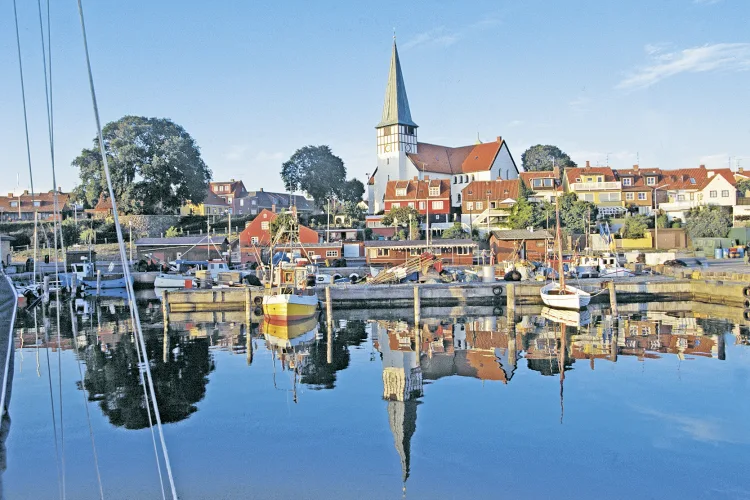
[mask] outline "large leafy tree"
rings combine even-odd
[[[400,227],[409,228],[409,235],[404,231],[405,238],[400,239],[417,239],[419,230],[417,230],[422,219],[421,214],[415,209],[409,206],[399,207],[400,208],[393,209],[384,215],[381,221],[383,225],[388,226],[394,225]]]
[[[347,181],[345,163],[337,156],[333,154],[330,147],[326,145],[314,146],[310,145],[299,149],[282,165],[281,176],[286,189],[290,192],[303,191],[314,199],[316,205],[322,208],[329,199],[335,198],[340,200],[357,202],[361,200],[365,190],[361,181],[354,179]]]
[[[725,238],[732,226],[732,217],[731,208],[715,206],[692,208],[686,215],[686,230],[691,238],[712,237]]]
[[[624,238],[642,238],[645,234],[649,227],[650,218],[644,215],[633,215],[626,219],[621,231]]]
[[[575,167],[576,165],[569,156],[557,147],[552,145],[543,145],[539,144],[528,148],[522,155],[522,164],[525,171],[549,171],[553,170],[553,166],[557,166],[561,169]]]
[[[291,241],[293,233],[299,230],[299,222],[292,212],[285,211],[282,212],[270,222],[269,227],[270,237],[273,242],[286,243]]]
[[[532,204],[525,197],[519,196],[518,201],[512,206],[508,220],[508,224],[511,229],[524,229],[532,225],[534,220],[534,210]]]
[[[466,238],[470,237],[470,235],[463,226],[461,222],[456,221],[452,226],[444,230],[442,234],[442,238],[447,239],[457,239]]]
[[[167,214],[176,212],[185,202],[200,203],[205,199],[212,173],[201,157],[199,148],[192,137],[180,126],[168,119],[125,116],[117,121],[108,123],[102,131],[114,190],[120,212],[132,214]],[[71,164],[79,169],[81,184],[75,189],[78,198],[93,207],[101,197],[108,198],[108,192],[99,145],[99,139],[95,138],[93,147],[82,152]]]

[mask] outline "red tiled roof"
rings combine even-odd
[[[553,179],[557,180],[557,175],[552,171],[534,171],[530,172],[522,172],[519,174],[524,183],[528,188],[533,190],[532,181],[534,179]],[[555,183],[556,190],[561,191],[562,187],[559,182]],[[545,189],[551,189],[550,187]]]
[[[709,170],[702,166],[695,168],[689,168],[664,171],[664,184],[668,189],[679,190],[702,190],[711,182],[716,175],[724,177],[732,186],[736,185],[733,172],[729,168]]]
[[[33,198],[30,193],[26,192],[20,196],[0,196],[0,211],[18,213],[19,206],[10,206],[11,202],[18,202],[20,198],[20,211],[27,213],[31,212],[50,213],[54,213],[54,191],[48,191],[50,192],[36,193]],[[58,210],[64,210],[69,201],[70,195],[69,193],[58,192]],[[40,201],[39,206],[35,207],[33,201]]]
[[[390,181],[387,184],[384,200],[389,201],[399,201],[408,200],[427,199],[430,187],[440,187],[440,192],[439,196],[430,196],[431,199],[450,199],[450,180],[446,179],[430,179],[428,180],[412,180]],[[404,195],[400,196],[396,194],[401,188],[406,190]]]
[[[604,177],[603,182],[613,182],[617,180],[612,169],[609,167],[600,167],[602,166],[592,167],[588,166],[586,167],[579,167],[566,169],[565,174],[569,184],[576,183],[576,178],[580,178],[584,175],[603,175]]]
[[[488,198],[493,201],[503,201],[507,199],[517,200],[519,195],[520,185],[520,180],[498,180],[492,181],[474,181],[468,184],[462,191],[462,197],[463,201],[482,201]]]
[[[503,138],[499,137],[496,141],[473,145],[457,147],[449,147],[419,142],[417,149],[418,153],[412,153],[407,155],[419,171],[454,175],[462,173],[471,173],[485,171],[490,169],[504,143]]]
[[[633,168],[629,169],[618,169],[614,170],[616,177],[621,181],[625,178],[631,178],[631,185],[627,186],[623,183],[622,188],[623,191],[641,191],[645,189],[652,189],[656,187],[662,187],[663,181],[663,177],[662,170],[657,168]],[[655,176],[657,179],[656,184],[652,185],[648,185],[645,178],[650,176]]]
[[[234,195],[235,197],[241,195],[243,191],[244,185],[243,181],[239,180],[239,181],[234,180],[232,181],[216,181],[210,182],[209,188],[213,192],[217,194],[227,195],[230,194]],[[214,190],[221,185],[229,185],[230,187],[229,191],[218,193]]]

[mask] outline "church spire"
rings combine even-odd
[[[398,124],[416,127],[418,126],[412,121],[404,80],[401,69],[396,43],[395,36],[394,37],[391,61],[383,108],[382,118],[377,127],[381,127]]]

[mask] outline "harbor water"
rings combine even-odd
[[[177,490],[181,499],[295,499],[640,498],[748,498],[750,450],[750,331],[746,325],[697,313],[693,303],[674,303],[666,312],[621,308],[618,321],[604,308],[563,316],[539,308],[511,319],[477,307],[463,314],[454,309],[422,315],[417,325],[407,309],[395,320],[393,311],[364,310],[335,312],[330,333],[324,317],[303,326],[304,331],[268,329],[262,324],[245,325],[243,312],[222,322],[181,321],[164,328],[158,299],[139,299],[148,353]],[[64,477],[66,498],[99,498],[92,435],[106,499],[160,498],[161,492],[137,357],[124,298],[92,298],[61,306],[59,340],[55,305],[21,313],[16,323],[13,392],[2,474],[2,497],[12,499],[58,498]]]

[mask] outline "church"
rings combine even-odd
[[[368,203],[370,214],[377,214],[385,209],[384,196],[389,181],[408,180],[415,178],[449,179],[451,187],[451,208],[455,211],[460,210],[462,190],[473,180],[518,179],[519,171],[506,143],[500,136],[493,142],[482,143],[479,139],[474,145],[451,147],[421,142],[417,138],[418,125],[412,119],[396,43],[394,38],[389,72],[381,120],[376,126],[377,150],[377,167],[368,180]]]

